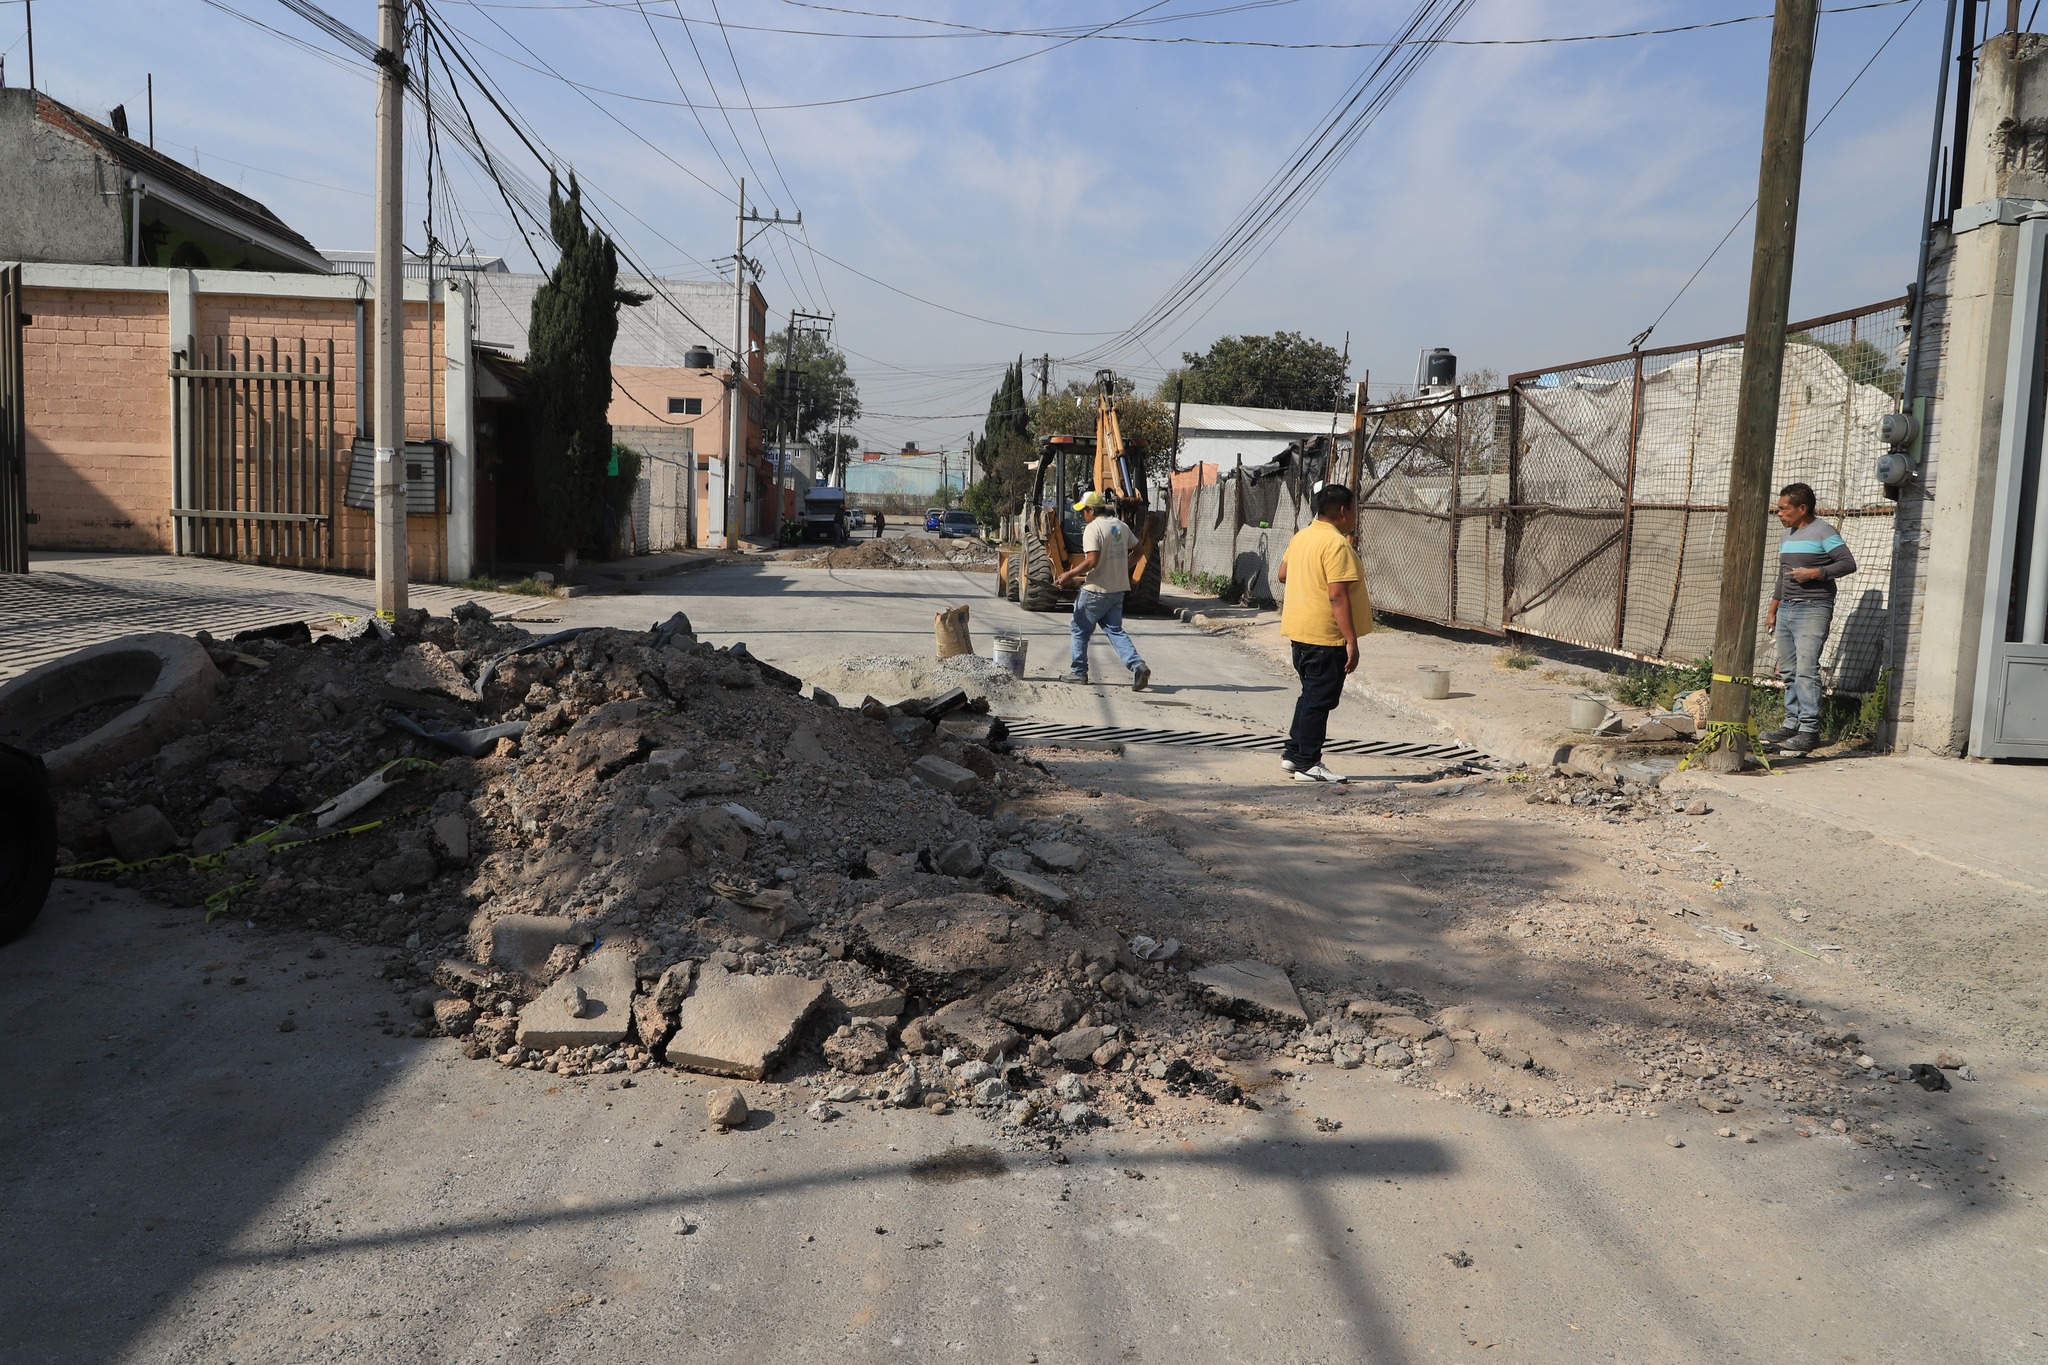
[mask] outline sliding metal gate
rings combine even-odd
[[[267,352],[244,337],[237,352],[225,338],[214,338],[210,357],[189,337],[186,349],[174,355],[171,373],[176,459],[175,549],[178,553],[310,566],[331,561],[335,547],[334,349],[330,338],[323,358],[298,341],[295,356],[271,338]]]

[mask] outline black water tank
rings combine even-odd
[[[685,351],[684,368],[703,370],[714,368],[715,358],[712,351],[702,346],[694,346]]]
[[[1436,347],[1431,350],[1426,360],[1426,385],[1431,388],[1447,388],[1456,385],[1457,358],[1448,348]]]

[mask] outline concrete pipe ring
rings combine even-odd
[[[153,755],[185,723],[202,718],[212,701],[220,676],[205,649],[193,638],[169,633],[151,633],[126,637],[84,649],[40,666],[0,686],[0,741],[42,756],[53,789],[70,787]]]

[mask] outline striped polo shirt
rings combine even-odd
[[[1780,568],[1773,599],[1780,601],[1833,601],[1836,595],[1835,580],[1856,572],[1856,563],[1838,529],[1829,522],[1816,518],[1801,527],[1783,529],[1780,548]],[[1806,582],[1794,580],[1790,570],[1815,566],[1823,572],[1819,579]]]

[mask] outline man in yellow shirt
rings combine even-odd
[[[1296,781],[1327,782],[1341,779],[1321,762],[1329,714],[1340,701],[1345,678],[1359,667],[1358,637],[1372,629],[1371,605],[1363,581],[1362,563],[1350,540],[1356,526],[1355,496],[1348,487],[1328,483],[1315,492],[1316,520],[1292,537],[1277,575],[1283,587],[1282,628],[1291,643],[1292,663],[1302,683],[1289,735],[1283,750],[1283,767]]]

